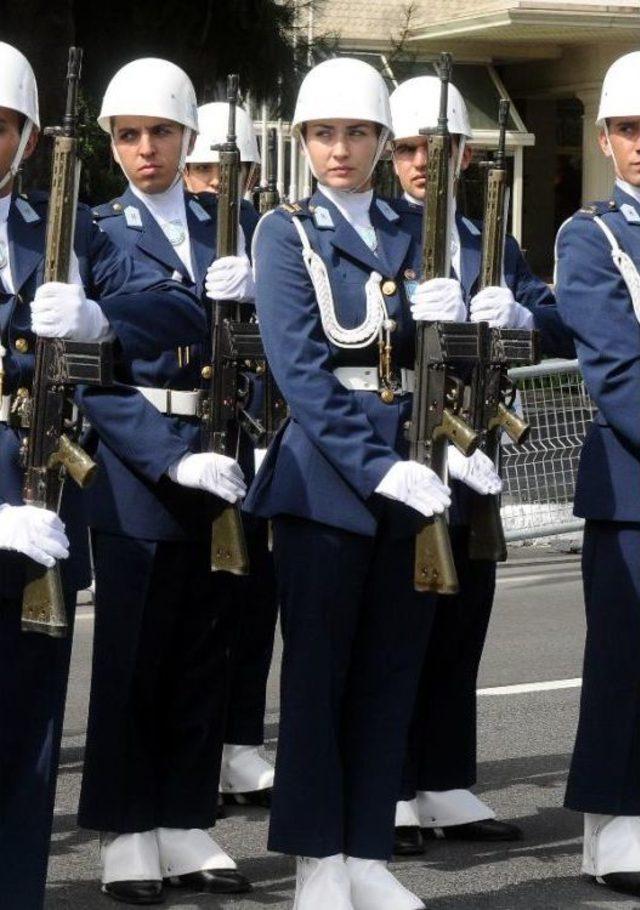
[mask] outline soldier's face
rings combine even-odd
[[[185,173],[185,184],[190,191],[195,193],[202,192],[209,192],[218,193],[220,181],[220,168],[218,163],[194,163],[187,166]]]
[[[112,139],[114,150],[128,178],[137,188],[146,193],[154,194],[166,191],[175,180],[180,162],[183,134],[182,126],[172,121],[149,117],[135,116],[119,116],[114,118],[112,130]]]
[[[335,119],[324,121],[311,121],[306,124],[305,143],[312,168],[320,183],[332,188],[345,190],[368,189],[371,184],[371,170],[378,147],[379,135],[377,126],[371,122]]]
[[[600,134],[600,144],[605,156],[614,158],[616,172],[618,176],[627,182],[635,186],[640,186],[640,117],[621,117],[619,118],[610,118],[608,122],[608,135],[603,129]]]
[[[8,108],[0,107],[0,179],[4,177],[11,165],[20,141],[22,126],[21,118],[16,111]],[[37,143],[37,131],[33,130],[28,142],[23,156],[23,160],[31,155]],[[5,195],[11,192],[13,181],[9,181],[5,187],[0,191],[0,195]]]
[[[218,194],[220,186],[220,166],[216,163],[192,163],[186,166],[184,177],[186,188],[192,193],[211,192]],[[242,163],[240,167],[240,194],[242,195],[254,187],[256,168],[246,163]]]
[[[393,144],[393,160],[395,172],[404,191],[416,200],[423,200],[425,196],[427,180],[428,146],[426,137],[421,136],[400,139]],[[469,146],[465,146],[461,166],[464,171],[470,163],[473,153]],[[458,139],[453,138],[453,159],[457,161],[458,149]]]

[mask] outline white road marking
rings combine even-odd
[[[582,678],[573,678],[569,679],[510,685],[478,689],[476,693],[480,696],[512,695],[519,694],[524,694],[543,691],[550,691],[577,688],[581,687],[582,683]]]
[[[558,584],[580,578],[581,574],[580,570],[567,569],[559,572],[553,576],[548,573],[541,574],[515,575],[511,576],[498,574],[497,581],[497,585],[507,585],[530,584],[540,581],[546,581],[552,583]]]

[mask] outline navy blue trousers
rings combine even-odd
[[[43,906],[68,674],[72,640],[71,633],[65,639],[53,639],[38,633],[23,633],[20,628],[21,601],[16,599],[0,599],[0,905],[3,910],[38,910]],[[68,620],[72,631],[77,591],[66,588],[65,598]]]
[[[467,789],[476,782],[477,751],[476,713],[476,682],[494,598],[496,566],[493,562],[468,559],[469,528],[464,526],[455,526],[450,529],[454,557],[460,585],[459,594],[438,596],[435,617],[423,666],[409,735],[399,799],[412,800],[418,790],[440,791],[454,789]]]
[[[91,693],[84,772],[79,811],[79,824],[86,828],[123,833],[148,830],[158,827],[207,828],[214,824],[230,676],[231,646],[235,632],[233,592],[237,579],[227,573],[210,572],[210,541],[153,542],[96,533],[93,540],[96,583],[96,618]]]
[[[250,565],[250,574],[239,591],[238,616],[238,637],[233,649],[233,666],[225,736],[225,743],[241,745],[261,745],[264,740],[264,722],[267,682],[272,658],[274,638],[278,611],[278,604],[273,557],[268,547],[268,526],[265,520],[243,515]]]
[[[392,851],[394,811],[412,708],[434,610],[434,599],[413,590],[414,547],[412,538],[393,539],[381,532],[373,539],[301,519],[282,517],[274,519],[274,552],[279,589],[284,646],[281,685],[281,719],[268,849],[289,854],[320,857],[340,853],[362,858],[388,859]]]
[[[640,524],[588,520],[585,529],[582,561],[587,627],[579,724],[569,776],[565,804],[568,808],[583,812],[619,815],[640,815]]]

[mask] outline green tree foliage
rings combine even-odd
[[[94,123],[106,85],[117,70],[132,59],[144,56],[166,57],[184,68],[191,76],[201,103],[223,97],[227,73],[239,72],[243,95],[250,93],[255,101],[271,100],[287,117],[309,57],[306,41],[306,8],[309,0],[125,0],[111,0],[107,3],[90,3],[85,0],[0,0],[1,39],[19,47],[32,63],[39,83],[42,126],[60,121],[64,103],[64,82],[68,48],[72,43],[84,48],[82,91],[85,124],[83,139],[85,162],[82,188],[84,198],[99,202],[116,192],[122,186],[118,170],[111,166],[107,139]],[[24,184],[45,186],[48,181],[48,159],[43,142],[34,159],[25,166]],[[316,60],[332,45],[331,39],[315,39]],[[315,9],[323,0],[315,0]]]

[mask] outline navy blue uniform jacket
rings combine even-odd
[[[87,297],[99,302],[116,336],[116,352],[119,356],[119,368],[134,358],[155,356],[169,346],[198,339],[204,330],[204,319],[196,301],[187,289],[167,280],[155,270],[134,262],[118,250],[93,222],[90,209],[79,205],[74,245]],[[0,337],[5,348],[3,393],[7,394],[32,385],[34,336],[30,328],[30,302],[43,279],[47,194],[33,192],[12,201],[8,221],[9,250],[15,293],[0,295]],[[71,544],[70,557],[62,566],[73,584],[80,588],[90,581],[83,505],[79,492],[72,481],[67,481],[61,513],[66,523]],[[22,471],[19,458],[21,432],[0,423],[0,503],[22,504]],[[21,593],[25,557],[0,550],[0,597],[14,597]]]
[[[90,527],[99,531],[150,540],[200,539],[209,535],[213,510],[221,508],[221,501],[207,494],[181,487],[166,476],[167,469],[185,454],[202,451],[201,423],[197,418],[171,417],[161,413],[134,389],[123,386],[113,390],[85,389],[82,394],[82,406],[101,439],[94,441],[101,474],[87,494]],[[171,388],[177,390],[194,390],[203,387],[201,368],[209,363],[210,339],[204,324],[211,311],[211,305],[204,295],[204,282],[207,270],[215,258],[217,197],[212,194],[185,194],[186,212],[190,239],[195,285],[180,258],[143,202],[128,189],[120,198],[94,209],[94,216],[101,228],[119,248],[139,262],[158,269],[165,277],[176,276],[199,297],[204,329],[196,342],[190,346],[189,362],[180,366],[176,346],[155,358],[140,358],[132,361],[124,382],[131,386]],[[251,241],[257,215],[248,203],[242,203],[241,221],[247,244]],[[129,207],[136,208],[140,219],[127,219],[124,212]]]
[[[392,404],[384,404],[377,393],[346,390],[332,372],[337,366],[378,365],[377,343],[363,349],[347,350],[334,346],[325,336],[313,287],[303,262],[301,242],[288,212],[283,207],[265,216],[257,228],[253,251],[256,276],[256,305],[263,340],[274,377],[289,406],[292,416],[276,437],[246,499],[245,510],[265,518],[286,513],[373,537],[381,520],[391,520],[400,534],[412,535],[421,520],[419,514],[374,494],[377,486],[394,463],[409,456],[403,428],[411,413],[411,394],[400,395]],[[302,207],[301,218],[314,247],[327,265],[339,320],[345,328],[360,325],[365,313],[365,284],[373,270],[394,281],[393,292],[385,297],[390,318],[398,325],[393,334],[394,367],[413,369],[415,329],[401,278],[416,256],[414,240],[402,217],[374,195],[369,214],[379,240],[376,256],[327,198],[318,192]]]
[[[594,219],[598,214],[616,237],[623,250],[640,266],[640,204],[616,186],[612,200],[587,206],[576,214],[560,229],[557,240],[557,277],[556,294],[562,318],[574,335],[580,364],[588,390],[599,410],[588,432],[580,459],[575,498],[575,514],[584,518],[633,522],[640,521],[640,422],[640,328],[627,287],[612,259],[610,243]]]

